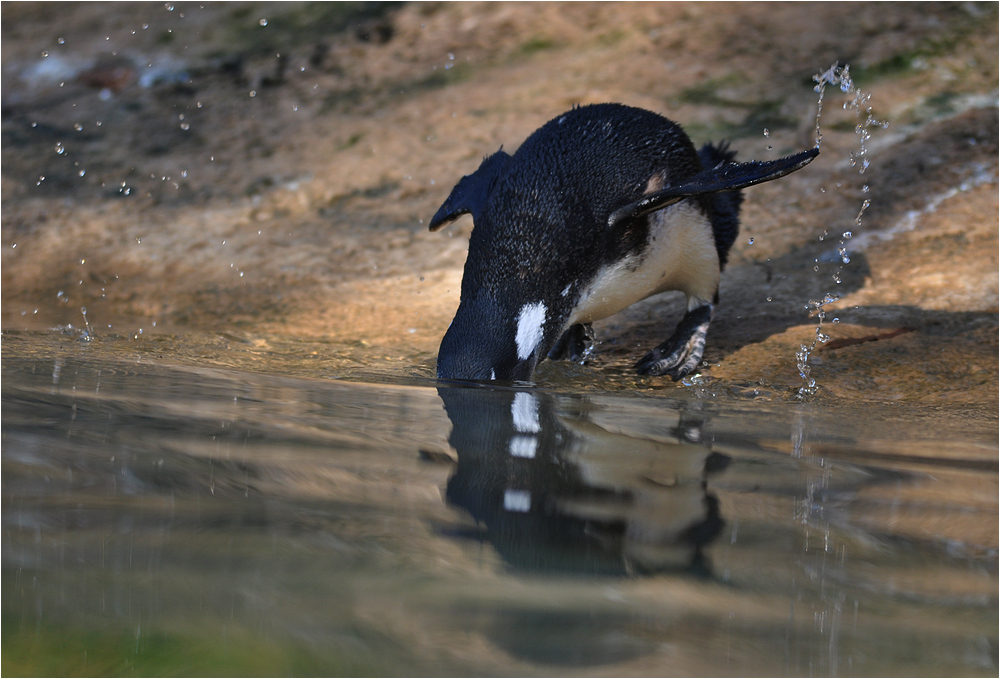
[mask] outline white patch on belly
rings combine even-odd
[[[593,322],[610,316],[653,294],[670,290],[680,290],[688,296],[688,310],[712,301],[717,291],[720,274],[718,256],[709,219],[695,206],[686,200],[649,215],[650,235],[646,250],[639,256],[627,259],[602,269],[583,292],[567,324]]]
[[[515,338],[518,358],[523,361],[530,357],[543,337],[543,330],[546,319],[547,306],[542,302],[525,304],[520,310]]]

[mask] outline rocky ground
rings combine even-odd
[[[384,357],[405,357],[430,376],[437,344],[455,311],[471,218],[465,217],[442,233],[428,233],[426,223],[456,181],[502,145],[511,152],[537,127],[574,104],[616,101],[657,111],[681,123],[697,143],[728,138],[743,159],[776,157],[814,144],[817,95],[812,77],[837,62],[846,64],[876,117],[890,125],[872,128],[864,175],[849,160],[859,150],[858,117],[841,106],[851,98],[828,89],[822,119],[822,155],[801,173],[747,191],[742,230],[725,275],[701,377],[685,386],[660,378],[631,382],[634,389],[673,388],[752,398],[788,397],[802,384],[794,352],[817,335],[807,304],[834,292],[821,331],[832,340],[814,345],[809,364],[822,396],[960,406],[996,419],[998,334],[998,23],[995,3],[823,4],[190,3],[108,4],[5,3],[2,9],[2,324],[5,331],[83,325],[82,307],[95,335],[193,330],[227,333],[274,345],[280,337],[359,344]],[[683,309],[678,296],[664,294],[597,325],[601,343],[594,360],[570,381],[615,375],[670,334]],[[559,382],[559,367],[543,366],[539,379]],[[849,265],[835,255],[846,230]]]

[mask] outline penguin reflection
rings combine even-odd
[[[480,528],[478,535],[490,540],[505,561],[518,570],[618,575],[674,569],[705,569],[701,549],[722,530],[717,499],[706,490],[706,478],[724,467],[729,459],[696,442],[698,428],[676,427],[671,438],[656,441],[614,432],[596,423],[583,412],[588,403],[561,398],[558,404],[581,412],[556,412],[556,398],[547,394],[477,388],[442,387],[438,390],[453,426],[449,442],[458,452],[458,464],[447,485],[446,501],[469,512]]]

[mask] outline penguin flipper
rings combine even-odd
[[[448,197],[432,218],[429,225],[429,231],[436,231],[464,214],[472,214],[474,221],[477,221],[498,176],[510,158],[501,148],[498,152],[484,159],[479,167],[474,173],[464,176],[452,190]]]
[[[713,168],[702,172],[676,186],[672,186],[650,194],[637,201],[616,210],[609,216],[608,223],[611,228],[626,220],[633,219],[663,208],[692,196],[727,191],[734,191],[782,177],[804,167],[820,153],[817,147],[773,161],[751,161],[743,163],[724,162]]]

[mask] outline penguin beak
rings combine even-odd
[[[460,342],[450,339],[447,333],[439,351],[437,366],[437,375],[438,379],[482,381],[529,381],[538,359],[534,356],[519,361],[513,351],[496,351],[497,347],[486,341],[471,341],[466,337]]]

